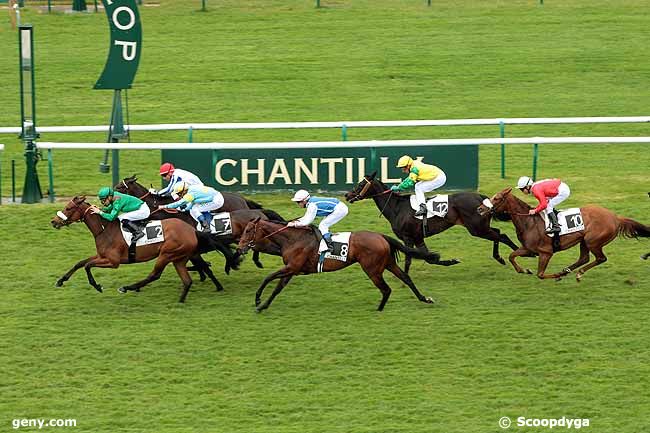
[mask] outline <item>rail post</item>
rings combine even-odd
[[[532,177],[533,181],[536,181],[537,177],[537,173],[538,155],[538,145],[536,142],[533,146],[533,166]]]
[[[52,203],[55,201],[55,197],[53,181],[53,160],[52,149],[48,149],[48,177],[49,183],[48,190],[49,202]]]
[[[342,141],[347,141],[347,126],[344,124],[343,123],[341,130],[342,137]]]

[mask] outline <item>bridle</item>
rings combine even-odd
[[[247,242],[247,246],[250,250],[254,248],[256,242],[255,238],[256,238],[257,227],[260,221],[258,221],[254,223],[253,228],[253,235],[251,241]],[[262,238],[258,240],[261,241],[269,238],[291,227],[287,225],[285,225],[279,229],[272,232],[262,237]]]
[[[379,193],[367,196],[365,195],[368,191],[372,185],[372,181],[365,177],[361,180],[366,182],[359,192],[353,191],[354,194],[353,197],[355,201],[359,201],[365,199],[373,198],[379,196],[387,194],[393,191],[389,189],[383,191]]]
[[[57,211],[56,215],[64,222],[64,225],[69,225],[76,221],[69,221],[69,217],[66,215],[61,211]],[[81,217],[78,221],[83,222],[85,218],[87,213],[89,212],[92,207],[92,206],[89,205],[83,213]],[[72,202],[74,206],[73,209],[77,209],[81,207],[81,204],[86,203],[85,200],[79,203],[74,202],[74,199]]]

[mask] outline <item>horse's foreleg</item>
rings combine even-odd
[[[190,288],[192,284],[192,280],[187,269],[186,265],[187,259],[175,262],[174,261],[174,266],[183,284],[183,290],[179,299],[179,303],[184,303]]]
[[[262,305],[257,307],[257,312],[260,312],[268,308],[274,299],[282,290],[289,282],[294,275],[289,275],[281,278],[274,290],[267,300]]]
[[[269,275],[265,278],[260,286],[256,292],[255,297],[255,306],[258,307],[261,302],[261,297],[263,293],[264,289],[269,282],[275,279],[284,277],[290,272],[288,267],[284,267],[279,270]]]
[[[574,263],[564,268],[560,274],[560,276],[564,276],[568,274],[579,267],[584,265],[584,264],[588,263],[589,259],[589,251],[586,244],[584,240],[580,244],[580,255],[578,260]]]
[[[565,274],[561,273],[551,274],[546,275],[545,272],[549,262],[553,254],[545,253],[540,252],[539,255],[538,264],[537,277],[541,279],[557,278],[561,278]]]
[[[643,255],[642,254],[641,259],[646,260],[650,257],[650,253],[647,253]]]
[[[252,259],[254,263],[258,268],[263,269],[263,265],[260,261],[259,259],[260,253],[259,251],[254,251]]]
[[[55,285],[56,287],[60,287],[62,286],[64,282],[68,281],[73,274],[79,269],[85,266],[86,263],[97,258],[97,256],[92,256],[90,257],[80,261],[73,266],[69,271],[60,278],[57,281]]]
[[[532,274],[533,272],[527,268],[525,269],[519,266],[520,265],[516,262],[516,258],[522,256],[526,256],[532,253],[528,249],[522,246],[516,250],[511,253],[509,257],[509,260],[515,269],[519,273],[523,273]]]
[[[121,293],[125,293],[130,290],[139,291],[141,287],[145,286],[151,282],[158,280],[167,265],[171,261],[166,254],[158,257],[153,269],[148,276],[144,279],[133,284],[121,287],[117,290]]]
[[[412,281],[409,275],[402,271],[396,263],[392,263],[386,268],[410,288],[415,295],[419,301],[430,304],[434,302],[432,298],[426,297],[420,292]]]
[[[87,262],[84,266],[85,271],[86,271],[89,284],[95,288],[98,292],[103,292],[103,287],[97,283],[94,277],[91,272],[92,267],[112,268],[116,268],[119,266],[119,262],[117,263],[111,262],[108,258],[96,257]]]
[[[603,254],[602,246],[597,246],[599,247],[594,247],[589,250],[593,253],[595,257],[594,261],[579,269],[576,275],[576,281],[579,282],[584,274],[590,269],[603,263],[607,261],[607,257]]]
[[[403,239],[404,243],[407,247],[412,248],[414,247],[425,252],[429,252],[424,241],[424,239],[421,239],[420,243],[416,245],[414,241],[410,239]],[[406,255],[405,260],[405,264],[404,271],[407,275],[408,274],[411,264],[412,260],[412,256]]]
[[[482,224],[478,227],[468,223],[465,227],[466,227],[469,233],[473,236],[493,241],[493,258],[502,265],[506,264],[505,260],[500,256],[499,249],[499,244],[502,239],[501,234],[499,229],[493,228],[488,225],[488,223]],[[515,246],[514,250],[519,248]]]

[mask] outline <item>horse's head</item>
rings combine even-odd
[[[495,194],[491,199],[487,198],[482,203],[477,209],[478,215],[484,216],[488,214],[492,214],[498,212],[506,212],[508,211],[505,207],[512,190],[511,186]]]
[[[125,178],[120,182],[116,185],[115,185],[113,189],[118,192],[135,196],[138,196],[142,193],[146,193],[147,189],[143,186],[137,183],[137,175],[133,175],[133,176]]]
[[[355,188],[345,194],[346,200],[351,203],[367,198],[376,194],[383,188],[380,182],[374,178],[377,173],[376,171],[371,174],[364,177],[355,187]]]
[[[78,221],[83,221],[84,218],[91,205],[85,201],[85,196],[76,196],[70,201],[62,211],[58,211],[55,217],[51,220],[51,224],[54,228],[58,229],[62,227]]]
[[[258,234],[258,226],[262,217],[258,217],[249,222],[246,226],[240,238],[237,250],[237,254],[246,254],[248,250],[253,248],[255,245],[256,238]]]

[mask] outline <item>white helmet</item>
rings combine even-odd
[[[309,192],[303,189],[297,191],[296,192],[291,200],[295,202],[301,202],[310,198],[310,196]]]
[[[531,185],[533,183],[531,178],[527,176],[523,176],[521,177],[520,177],[517,183],[517,187],[518,189],[522,189],[527,187]]]

